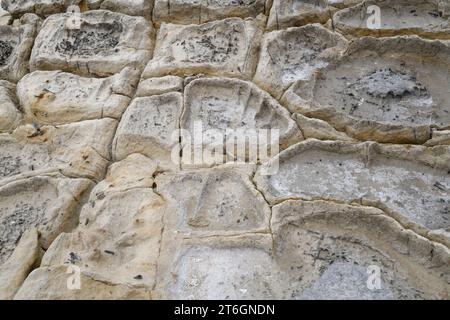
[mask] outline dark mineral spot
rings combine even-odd
[[[0,66],[2,66],[6,65],[7,62],[13,51],[13,48],[9,43],[2,40],[0,40]]]
[[[80,30],[70,31],[55,47],[56,52],[66,55],[90,56],[102,53],[104,54],[108,53],[111,49],[115,49],[119,42],[119,38],[123,28],[119,23],[101,23],[96,25],[84,25]]]

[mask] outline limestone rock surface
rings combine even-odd
[[[88,299],[328,299],[450,300],[450,0],[0,0],[0,299]]]

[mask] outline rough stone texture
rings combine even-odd
[[[39,263],[40,251],[41,250],[38,239],[39,235],[36,229],[32,228],[24,232],[18,244],[13,253],[7,261],[0,266],[0,300],[8,300],[12,299],[19,288],[34,266]]]
[[[36,227],[40,234],[40,245],[47,249],[59,233],[71,230],[78,222],[78,211],[80,203],[93,184],[89,179],[69,179],[57,174],[44,176],[37,176],[26,179],[20,179],[0,186],[0,226],[1,230],[0,243],[0,262],[4,262],[11,254],[21,236],[27,229]]]
[[[142,68],[150,57],[153,44],[153,29],[150,23],[141,17],[133,17],[104,10],[90,11],[81,14],[81,28],[77,30],[70,30],[66,28],[66,23],[71,14],[55,14],[46,19],[35,41],[30,61],[31,70],[63,70],[82,75],[101,76],[109,76],[119,72],[125,67]]]
[[[2,0],[0,16],[0,299],[450,299],[450,27],[450,2],[446,0],[208,0]],[[268,141],[270,152],[262,152],[264,137],[250,135],[261,130],[280,131],[280,142]],[[381,28],[375,31],[368,22],[370,4],[381,8]],[[380,271],[380,288],[371,288],[368,283],[376,268]],[[234,150],[229,141],[248,139],[245,150]],[[70,4],[79,4],[79,10],[66,12]]]
[[[26,13],[34,13],[41,16],[48,16],[56,13],[65,12],[69,6],[74,5],[78,5],[83,0],[2,0],[1,5],[5,10],[9,12],[14,16],[18,16],[22,15]]]
[[[409,224],[417,224],[428,229],[448,229],[450,225],[448,214],[450,199],[449,195],[450,181],[450,158],[448,146],[435,147],[431,149],[424,147],[406,147],[399,145],[381,145],[371,142],[356,144],[329,141],[323,142],[314,139],[302,142],[287,149],[270,161],[279,161],[279,172],[271,176],[256,175],[256,183],[270,204],[293,198],[310,199],[326,199],[349,202],[380,202],[392,211],[396,218]]]
[[[448,88],[447,80],[450,76],[450,47],[442,42],[424,40],[414,37],[378,38],[362,38],[351,43],[345,55],[317,72],[311,79],[297,82],[286,91],[281,100],[292,112],[321,119],[328,122],[336,128],[359,140],[371,140],[390,143],[408,143],[421,144],[430,139],[431,127],[447,127],[450,122],[449,96],[444,88]]]
[[[198,73],[246,78],[250,78],[255,68],[261,32],[258,25],[259,20],[231,18],[198,25],[183,26],[171,24],[162,24],[158,32],[153,59],[149,61],[143,73],[144,78],[156,77],[169,74],[183,76]]]
[[[254,79],[255,83],[278,99],[289,86],[298,81],[307,80],[313,75],[315,71],[326,66],[327,61],[340,54],[345,48],[346,41],[343,37],[326,29],[319,25],[309,25],[299,28],[290,28],[286,30],[270,32],[264,38],[261,50],[261,55]]]
[[[374,36],[381,37],[403,35],[418,35],[429,38],[433,38],[450,39],[450,18],[443,15],[445,6],[437,0],[368,0],[356,6],[344,9],[336,13],[333,17],[333,24],[336,29],[344,33],[356,36]],[[380,7],[380,29],[372,29],[368,27],[368,20],[374,12],[367,8],[374,5]]]
[[[113,144],[113,153],[115,160],[120,160],[133,153],[140,153],[158,161],[159,167],[166,170],[171,169],[176,169],[177,165],[171,161],[171,155],[174,145],[178,144],[178,139],[173,139],[172,132],[179,128],[179,120],[181,115],[183,102],[182,95],[176,92],[159,95],[134,99],[123,116],[118,128]]]
[[[64,174],[73,177],[85,177],[98,180],[103,175],[110,158],[109,149],[117,122],[111,119],[93,120],[59,126],[48,126],[38,127],[30,125],[20,127],[10,134],[0,134],[0,147],[2,151],[0,158],[0,181],[5,180],[9,181],[22,177],[31,176],[43,173],[60,171]]]
[[[155,0],[155,4],[153,12],[153,21],[158,24],[162,22],[167,22],[179,24],[197,24],[222,19],[229,17],[239,17],[243,18],[250,17],[255,17],[264,12],[266,7],[266,0],[214,0],[206,2],[199,0]]]
[[[15,25],[0,25],[0,79],[16,82],[28,72],[28,61],[33,44],[34,38],[36,35],[39,19],[33,14],[23,16]]]
[[[11,131],[17,126],[22,116],[17,107],[17,102],[15,94],[16,87],[14,84],[4,80],[0,80],[0,132],[4,132]]]
[[[180,123],[181,128],[193,133],[195,129],[195,122],[201,122],[203,131],[210,130],[216,130],[225,136],[227,129],[241,130],[245,132],[249,130],[278,128],[280,148],[284,148],[303,139],[302,135],[295,122],[290,118],[290,114],[276,100],[253,84],[242,80],[226,78],[201,78],[192,81],[185,87],[184,104],[185,108]],[[205,137],[202,142],[206,146],[214,146],[216,142],[213,137]],[[250,141],[251,145],[258,141]]]
[[[62,124],[85,120],[102,118],[106,117],[119,119],[129,104],[138,80],[138,75],[135,70],[126,68],[119,74],[104,79],[86,78],[59,71],[36,71],[22,78],[17,87],[17,92],[21,107],[28,121],[35,121],[41,124]]]

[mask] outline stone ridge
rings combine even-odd
[[[180,0],[0,0],[0,299],[450,299],[450,3],[446,0],[238,0],[187,1]],[[243,154],[229,148],[230,137],[239,141],[249,137]],[[271,155],[263,158],[261,144],[278,131],[279,141],[269,143]],[[375,289],[369,285],[370,270],[379,270]],[[198,162],[198,147],[208,151]],[[254,150],[261,152],[251,161]]]

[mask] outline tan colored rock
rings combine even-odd
[[[194,233],[176,232],[169,228],[164,230],[156,289],[157,297],[165,299],[407,299],[446,299],[450,289],[448,284],[450,251],[442,245],[428,240],[402,227],[393,219],[378,209],[361,206],[353,206],[321,201],[287,201],[274,207],[271,226],[273,235],[262,233],[252,233],[236,236],[201,237]],[[380,267],[381,290],[369,290],[368,285],[368,269],[375,267]]]
[[[58,14],[50,16],[43,24],[34,45],[30,61],[30,70],[62,70],[85,76],[97,76],[104,77],[119,73],[124,67],[142,68],[151,56],[153,45],[153,28],[149,22],[142,17],[133,17],[118,13],[102,10],[96,10],[80,14],[81,28],[77,30],[68,30],[66,24],[71,14]]]
[[[322,201],[297,201],[289,200],[273,207],[272,229],[274,234],[275,252],[275,259],[292,280],[287,288],[287,293],[292,292],[292,296],[285,295],[285,298],[310,299],[446,299],[450,291],[450,285],[448,281],[450,274],[450,250],[442,245],[428,240],[404,228],[395,220],[385,215],[381,210],[362,206],[352,206]],[[369,271],[374,272],[375,268],[380,271],[380,290],[370,290],[368,286],[370,282]]]
[[[182,138],[183,150],[183,163],[187,165],[191,162],[188,157],[190,144],[195,146],[191,152],[195,152],[197,126],[201,124],[203,139],[202,143],[205,148],[217,148],[216,153],[222,153],[220,148],[223,148],[223,140],[215,141],[215,137],[208,135],[212,130],[229,139],[227,130],[240,130],[244,133],[254,133],[259,129],[279,129],[279,148],[283,149],[303,139],[302,135],[295,122],[291,117],[290,113],[268,94],[250,82],[229,78],[200,78],[190,82],[185,88],[184,95],[184,111],[180,123],[182,129],[186,130],[190,137],[191,141],[184,137]],[[225,150],[229,156],[237,155],[233,150]],[[251,140],[248,144],[256,144],[258,140]],[[272,141],[268,141],[270,145]]]
[[[17,107],[18,104],[15,93],[16,87],[14,84],[4,80],[0,80],[0,132],[4,132],[11,131],[17,126],[22,117],[20,112]]]
[[[156,169],[156,163],[141,155],[135,154],[111,166],[105,179],[92,190],[90,198],[81,211],[78,228],[72,233],[61,234],[52,244],[44,256],[39,270],[24,285],[34,288],[38,283],[49,288],[58,288],[54,292],[38,293],[32,289],[22,292],[18,297],[25,298],[43,298],[40,294],[50,294],[59,299],[74,295],[85,297],[95,293],[94,298],[104,297],[106,292],[91,292],[92,287],[98,283],[122,287],[125,291],[121,289],[109,298],[133,298],[126,295],[132,294],[146,299],[155,285],[156,269],[163,226],[163,217],[166,211],[164,200],[152,190],[153,184],[152,176]],[[53,279],[54,269],[61,270],[70,266],[78,266],[82,271],[81,288],[78,292],[69,293],[62,285],[62,274]]]
[[[267,25],[267,30],[278,30],[290,27],[300,26],[313,23],[324,23],[331,18],[333,14],[337,9],[328,5],[328,1],[324,0],[273,0]]]
[[[183,107],[183,98],[181,93],[173,92],[161,95],[157,95],[148,97],[142,97],[134,99],[124,114],[117,130],[112,147],[114,159],[120,160],[133,153],[140,153],[156,161],[162,170],[176,170],[180,165],[172,160],[172,153],[174,149],[178,144],[178,135],[173,135],[175,131],[179,129],[179,121]]]
[[[0,181],[9,181],[25,177],[51,172],[61,171],[64,175],[71,177],[83,177],[98,180],[102,178],[110,157],[109,146],[112,141],[117,122],[111,119],[85,121],[56,127],[52,126],[34,127],[30,125],[17,128],[12,134],[0,134],[0,148],[2,152],[0,156]]]
[[[179,173],[164,173],[156,177],[157,192],[167,201],[168,210],[165,219],[165,230],[175,230],[182,233],[206,236],[225,235],[230,235],[251,232],[269,232],[270,208],[262,196],[255,188],[251,181],[253,171],[251,167],[245,166],[222,166],[209,170],[196,170]]]
[[[336,130],[331,125],[324,121],[319,119],[311,118],[306,117],[300,114],[295,114],[293,117],[300,129],[304,138],[306,139],[313,138],[321,140],[333,140],[352,141],[356,141],[344,133]]]
[[[39,22],[38,17],[32,14],[23,16],[20,20],[16,20],[16,25],[0,25],[0,78],[4,80],[8,80],[12,82],[16,82],[28,72],[28,61],[33,46],[33,42],[37,32],[37,26]]]
[[[198,25],[191,25],[183,26],[171,24],[162,24],[157,37],[154,55],[147,65],[142,76],[144,78],[164,76],[168,74],[182,76],[201,73],[209,75],[219,75],[244,78],[250,78],[255,69],[261,31],[258,25],[259,21],[254,19],[246,19],[231,18]]]
[[[41,249],[39,245],[37,229],[33,228],[24,232],[21,237],[19,242],[13,253],[5,263],[0,266],[0,300],[11,300],[36,263],[39,259]]]
[[[0,6],[0,25],[7,25],[11,22],[12,18],[10,14],[10,13]]]
[[[448,228],[450,224],[447,214],[450,202],[449,192],[450,184],[450,154],[448,146],[441,146],[430,148],[419,146],[384,145],[371,142],[356,144],[341,142],[321,141],[310,139],[290,147],[271,160],[279,163],[279,171],[271,176],[256,174],[255,181],[267,200],[273,204],[289,199],[325,199],[334,201],[355,202],[376,206],[380,203],[387,208],[386,213],[392,215],[406,227],[411,228],[420,233],[435,229]]]
[[[286,30],[270,32],[264,36],[261,53],[256,72],[253,80],[258,86],[272,94],[275,98],[279,99],[286,89],[295,82],[301,80],[308,80],[313,75],[315,71],[326,66],[330,60],[339,56],[345,50],[347,41],[340,35],[332,32],[318,24],[295,28],[290,28]]]
[[[22,108],[28,121],[35,121],[42,124],[63,124],[78,121],[108,117],[119,120],[131,100],[139,77],[136,70],[125,68],[118,74],[104,79],[86,78],[59,71],[36,71],[22,78],[17,87],[17,93]]]
[[[435,39],[450,39],[450,17],[446,17],[442,14],[444,5],[440,5],[438,0],[425,1],[421,0],[367,0],[360,4],[346,9],[336,13],[333,17],[333,25],[339,32],[357,37],[368,36],[382,37],[404,35],[419,35],[423,37]],[[371,6],[377,6],[380,11],[380,27],[371,24],[375,13]]]
[[[445,94],[447,84],[441,80],[450,77],[450,47],[442,42],[424,40],[416,37],[377,38],[363,38],[352,42],[344,56],[334,61],[314,75],[311,80],[297,82],[286,91],[281,101],[290,111],[326,121],[339,131],[359,140],[372,140],[385,143],[399,143],[422,144],[431,138],[431,126],[444,129],[450,122],[449,96]]]
[[[47,248],[56,237],[62,232],[68,231],[75,227],[78,222],[78,212],[80,204],[83,198],[93,185],[92,181],[85,179],[69,179],[57,174],[37,176],[30,178],[17,180],[0,186],[0,226],[1,230],[0,237],[0,262],[4,262],[9,257],[16,246],[16,242],[27,229],[36,227],[41,236],[39,241],[42,248]]]
[[[266,0],[245,0],[241,1],[225,0],[214,0],[206,2],[198,0],[155,0],[155,4],[153,12],[153,21],[157,24],[165,22],[180,24],[198,24],[230,17],[238,17],[242,18],[251,17],[255,17],[265,12],[266,8]]]
[[[103,0],[100,6],[100,9],[107,10],[124,13],[125,14],[135,16],[142,16],[150,18],[152,10],[153,4],[153,0]]]
[[[175,76],[169,76],[145,79],[140,82],[135,97],[144,97],[152,95],[157,95],[164,94],[170,92],[181,92],[183,89],[183,78]]]
[[[73,5],[77,5],[83,0],[3,0],[2,3],[3,8],[8,11],[14,16],[18,16],[22,15],[26,13],[34,13],[41,16],[48,16],[52,14],[58,13],[65,12],[69,6]]]
[[[53,266],[34,270],[25,281],[23,285],[14,297],[15,300],[105,300],[124,299],[135,300],[150,299],[151,295],[149,291],[143,288],[133,288],[123,284],[108,282],[102,279],[95,279],[89,274],[81,271],[80,275],[81,289],[69,289],[67,284],[75,275],[73,271],[66,266]]]
[[[436,130],[432,132],[432,136],[431,139],[426,142],[425,145],[430,147],[438,145],[450,145],[450,130],[444,130],[440,131]]]

